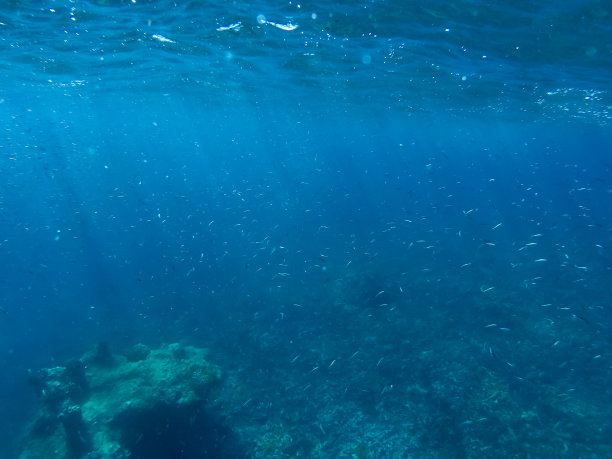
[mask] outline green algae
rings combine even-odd
[[[130,448],[138,448],[148,424],[154,425],[157,416],[175,417],[177,426],[185,424],[184,415],[193,424],[211,390],[218,386],[222,378],[221,369],[206,360],[207,351],[193,346],[183,346],[175,343],[147,352],[140,351],[140,359],[132,362],[124,356],[112,356],[112,360],[95,358],[99,353],[86,354],[80,361],[84,373],[63,367],[56,367],[42,370],[32,377],[41,399],[40,411],[24,438],[20,459],[51,457],[70,459],[86,455],[100,459],[131,457]],[[142,426],[141,433],[134,426]],[[82,368],[74,363],[72,368]]]

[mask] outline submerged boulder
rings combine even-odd
[[[137,457],[157,458],[168,457],[184,458],[197,457],[239,457],[241,453],[227,450],[236,447],[237,442],[231,440],[232,432],[225,426],[221,417],[214,413],[207,401],[210,392],[218,387],[222,379],[220,369],[206,360],[206,350],[176,343],[138,354],[138,358],[118,356],[103,361],[88,354],[78,361],[67,366],[41,370],[31,378],[41,400],[40,411],[24,437],[20,459],[51,457],[68,459],[85,457],[103,459]]]

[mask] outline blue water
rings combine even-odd
[[[41,2],[6,1],[0,8],[0,219],[0,358],[2,362],[0,440],[2,457],[17,457],[21,435],[39,407],[27,372],[77,358],[102,340],[117,351],[139,342],[152,346],[178,341],[210,349],[210,357],[228,376],[227,391],[240,380],[240,395],[221,414],[243,442],[248,457],[604,457],[612,456],[612,209],[612,5],[607,1],[519,2],[444,1],[292,2],[51,1]]]

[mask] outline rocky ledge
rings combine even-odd
[[[220,369],[206,360],[206,350],[174,343],[152,351],[143,345],[136,345],[122,355],[113,355],[104,344],[79,359],[58,367],[44,369],[31,374],[31,380],[41,400],[39,412],[24,437],[20,459],[46,458],[51,457],[68,459],[88,457],[97,459],[148,458],[242,457],[232,432],[210,406],[208,400],[223,382]]]

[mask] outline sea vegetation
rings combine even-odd
[[[207,361],[205,349],[173,343],[151,350],[139,343],[122,355],[112,355],[107,344],[101,344],[92,352],[63,366],[48,368],[30,374],[31,382],[40,399],[40,408],[24,437],[20,459],[52,457],[68,459],[85,457],[101,459],[137,457],[155,458],[182,457],[238,457],[242,455],[231,431],[206,403],[211,392],[216,390],[222,381],[222,373],[217,366]]]
[[[399,458],[612,457],[612,423],[609,416],[610,374],[606,351],[610,343],[599,308],[585,306],[581,316],[569,314],[564,305],[572,304],[573,297],[541,295],[501,286],[491,290],[477,288],[471,277],[456,281],[452,290],[438,287],[438,280],[415,268],[394,281],[368,262],[365,266],[353,263],[337,275],[330,262],[318,289],[277,288],[254,310],[235,311],[212,329],[200,329],[188,338],[191,344],[205,342],[211,354],[200,348],[176,343],[150,349],[142,343],[115,355],[105,343],[77,360],[30,374],[33,385],[40,398],[40,408],[24,438],[21,458],[204,458],[208,457],[289,458]]]

